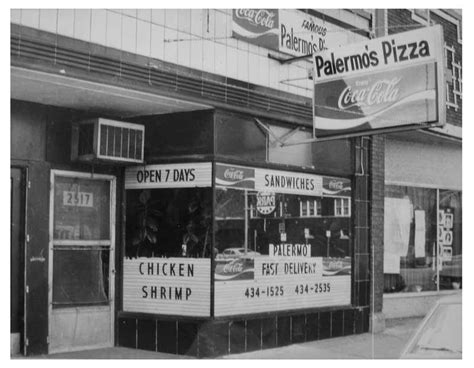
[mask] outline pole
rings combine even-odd
[[[244,228],[245,226],[244,233],[244,253],[247,254],[248,248],[248,222],[249,224],[248,215],[248,191],[246,188],[244,192],[245,197],[244,212]]]
[[[436,214],[437,222],[437,229],[436,234],[437,232],[436,243],[436,272],[437,288],[437,292],[441,291],[440,290],[440,277],[439,273],[440,269],[440,264],[442,261],[442,259],[440,259],[440,252],[439,231],[440,225],[439,218],[439,214],[440,210],[439,205],[439,189],[437,189],[436,192],[436,206],[437,210]]]

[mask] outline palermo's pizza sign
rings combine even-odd
[[[441,26],[435,26],[398,34],[324,51],[313,55],[314,69],[314,127],[316,138],[357,135],[390,130],[418,128],[441,124],[444,120],[444,89],[443,40]]]

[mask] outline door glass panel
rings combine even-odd
[[[85,240],[105,240],[110,239],[110,195],[109,182],[79,178],[58,177],[55,179],[54,208],[54,239]]]
[[[56,306],[61,305],[65,306],[91,304],[100,304],[108,302],[109,268],[109,249],[88,248],[80,249],[66,249],[56,248],[54,252],[53,261],[53,304]]]

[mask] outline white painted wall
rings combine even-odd
[[[232,9],[69,9],[11,9],[11,22],[78,39],[158,59],[188,67],[291,93],[308,97],[312,96],[312,81],[307,79],[308,71],[313,65],[308,61],[300,61],[281,66],[277,61],[268,58],[269,50],[232,38]],[[367,27],[367,20],[347,11],[334,9],[325,11],[334,13],[328,14],[362,28]]]

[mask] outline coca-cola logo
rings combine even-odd
[[[224,274],[231,273],[239,273],[243,271],[244,270],[244,266],[242,262],[233,262],[226,264],[223,268],[223,272]]]
[[[329,182],[329,188],[335,190],[342,190],[343,188],[343,183],[344,182],[340,181],[333,180]]]
[[[397,87],[401,80],[399,77],[395,77],[389,80],[385,79],[379,80],[372,84],[359,88],[352,86],[347,86],[340,95],[338,101],[338,108],[344,110],[356,106],[370,106],[396,102],[399,98],[400,92],[398,87]]]
[[[242,170],[237,169],[233,168],[228,168],[230,169],[226,169],[224,173],[224,178],[226,179],[235,181],[244,179],[244,171]]]
[[[270,29],[274,28],[275,24],[275,12],[270,11],[266,9],[236,9],[235,14],[237,18],[247,20],[251,24],[256,26],[263,27]]]

